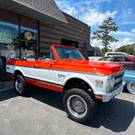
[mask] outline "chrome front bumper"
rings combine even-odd
[[[105,93],[101,95],[96,95],[96,99],[98,100],[102,100],[102,102],[108,102],[109,101],[114,97],[122,92],[125,85],[125,82],[123,82],[122,85],[112,92],[108,93]]]

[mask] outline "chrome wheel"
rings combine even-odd
[[[24,89],[24,82],[20,79],[22,78],[17,78],[15,82],[15,88],[18,93],[22,93]]]
[[[71,95],[67,100],[67,106],[70,113],[74,116],[78,118],[80,118],[84,117],[87,113],[88,110],[87,105],[85,101],[81,96],[77,95]]]
[[[131,82],[127,84],[127,89],[131,94],[135,94],[135,82]]]

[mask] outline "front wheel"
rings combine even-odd
[[[131,94],[135,94],[135,82],[129,82],[127,85],[127,89]]]
[[[91,119],[95,111],[96,106],[94,97],[91,95],[87,93],[83,90],[76,88],[74,88],[69,90],[65,93],[63,101],[64,102],[64,106],[68,115],[68,117],[75,121],[80,122],[84,122],[88,120],[90,117]]]

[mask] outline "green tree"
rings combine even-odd
[[[92,38],[94,39],[101,40],[104,48],[103,48],[105,53],[106,52],[108,51],[110,42],[117,42],[118,40],[114,38],[111,34],[111,32],[116,32],[118,29],[118,27],[113,18],[110,17],[106,19],[106,21],[105,19],[101,25],[100,24],[97,31],[93,33],[93,37]]]
[[[124,52],[128,53],[132,55],[135,55],[135,43],[130,45],[125,45],[120,47],[115,50],[118,52]]]

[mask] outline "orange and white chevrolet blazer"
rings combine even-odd
[[[44,57],[38,59],[25,57],[24,59],[10,59],[7,63],[7,72],[14,76],[14,82],[15,90],[21,95],[23,95],[30,91],[28,86],[30,84],[45,88],[51,90],[59,92],[63,92],[63,103],[66,111],[69,117],[74,120],[78,122],[83,122],[89,119],[94,114],[97,101],[107,102],[122,91],[124,86],[123,79],[124,71],[122,65],[102,62],[89,61],[85,59],[78,49],[73,48],[68,46],[52,45],[50,49],[50,57]]]

